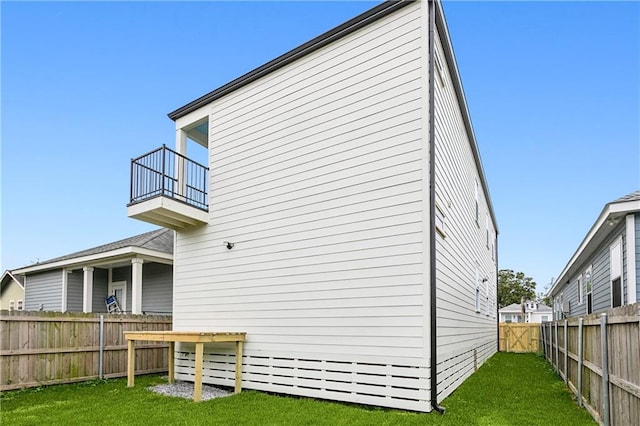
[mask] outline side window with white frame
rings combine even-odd
[[[442,208],[436,202],[435,207],[435,225],[436,231],[442,238],[446,238],[446,217],[444,212]]]
[[[434,51],[435,65],[441,86],[442,87],[446,86],[445,85],[444,71],[443,67],[442,62],[439,55],[438,49],[435,49]]]
[[[490,314],[490,306],[489,287],[489,282],[488,280],[484,283],[485,285],[485,294],[486,312],[486,316],[489,316]]]
[[[479,184],[477,178],[475,181],[475,197],[474,195],[475,201],[475,220],[478,227],[480,226],[479,223]]]
[[[621,306],[624,304],[624,298],[622,276],[622,271],[623,267],[622,262],[622,239],[620,236],[610,247],[610,273],[611,307],[613,308]]]
[[[24,310],[24,303],[22,299],[18,300],[17,299],[16,308],[18,310]]]
[[[478,313],[480,312],[480,289],[479,274],[479,270],[478,266],[476,266],[475,275],[475,312]]]
[[[577,279],[577,288],[578,300],[578,304],[582,304],[583,302],[583,277],[581,274]]]
[[[490,222],[488,212],[485,216],[485,220],[486,236],[486,246],[488,250],[490,247]]]

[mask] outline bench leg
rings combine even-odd
[[[235,359],[236,363],[235,368],[235,390],[234,388],[235,393],[241,393],[241,385],[242,367],[243,345],[243,341],[236,341],[236,348]]]
[[[196,352],[195,357],[195,369],[194,392],[194,402],[200,402],[202,398],[202,387],[203,365],[203,343],[195,343],[195,348]]]
[[[175,371],[174,358],[175,342],[169,342],[168,353],[168,383],[174,383],[175,381]]]
[[[134,387],[135,373],[135,340],[128,340],[128,351],[127,374],[127,387]]]

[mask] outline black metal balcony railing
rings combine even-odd
[[[208,198],[207,194],[208,168],[164,146],[131,160],[131,180],[130,205],[135,204],[159,196],[165,196],[203,210],[208,211]]]

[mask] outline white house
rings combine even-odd
[[[640,190],[606,203],[595,222],[548,292],[554,301],[554,319],[600,312],[623,305],[633,304],[640,300]]]
[[[174,272],[174,331],[235,331],[247,333],[242,369],[243,388],[423,411],[442,410],[438,404],[497,350],[497,225],[440,2],[384,2],[362,14],[169,114],[176,125],[176,150],[163,147],[133,160],[129,216],[176,229]],[[204,383],[234,385],[234,348],[206,345]],[[183,344],[176,350],[176,370],[179,379],[194,380],[194,345]],[[190,143],[208,148],[209,165],[199,165],[188,158],[186,148]]]
[[[552,320],[552,308],[544,304],[534,301],[526,301],[523,305],[515,303],[499,309],[499,322],[530,323],[540,323]],[[524,309],[524,316],[523,313],[523,307]]]

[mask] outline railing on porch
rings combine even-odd
[[[145,201],[158,196],[164,196],[203,210],[208,211],[208,198],[207,194],[208,168],[162,145],[162,147],[131,160],[131,174],[130,205]]]

